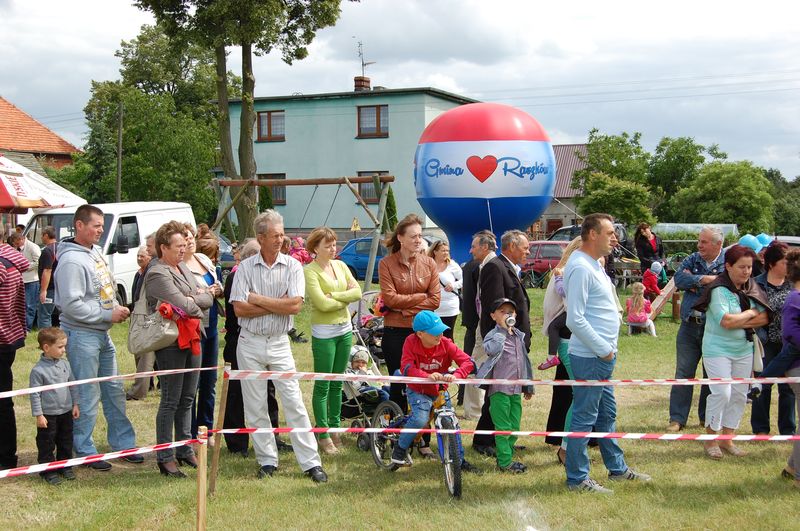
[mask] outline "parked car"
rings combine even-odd
[[[777,240],[787,244],[789,247],[794,248],[800,247],[800,237],[796,236],[784,236],[778,235],[774,237]]]
[[[366,276],[372,237],[364,237],[349,240],[342,248],[336,258],[344,262],[348,267],[355,278],[359,280],[364,280]],[[378,264],[383,257],[389,254],[388,250],[382,241],[378,247],[373,278],[373,282],[378,282],[379,278],[378,271]],[[431,235],[422,235],[429,246],[441,238]]]
[[[562,256],[564,250],[568,244],[568,241],[558,241],[540,240],[530,242],[529,247],[529,254],[522,266],[522,283],[526,288],[539,287],[543,287],[546,276],[559,262]]]
[[[191,205],[186,203],[153,201],[154,202],[134,202],[95,204],[104,212],[104,230],[99,245],[116,282],[116,296],[120,305],[127,305],[131,298],[133,279],[138,268],[136,257],[138,247],[143,244],[146,236],[155,232],[165,222],[175,220],[196,225]],[[78,206],[48,209],[37,212],[29,221],[25,231],[26,236],[36,244],[42,245],[41,235],[45,227],[52,226],[59,241],[65,238],[74,236],[73,218]]]

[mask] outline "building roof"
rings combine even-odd
[[[288,101],[305,100],[337,99],[356,98],[366,98],[390,95],[415,94],[423,93],[460,104],[476,103],[480,101],[431,87],[405,88],[393,89],[378,87],[374,87],[370,90],[312,94],[296,94],[284,96],[254,97],[254,102]],[[231,99],[230,104],[241,104],[241,99]]]
[[[69,155],[80,150],[59,136],[42,124],[0,96],[0,150],[5,150],[40,154]]]
[[[9,159],[42,176],[46,176],[46,172],[35,155],[28,153],[10,151],[6,151],[1,154]]]
[[[562,144],[558,145],[553,145],[557,171],[554,197],[559,198],[571,198],[580,195],[580,190],[572,188],[572,182],[575,171],[585,168],[586,164],[577,156],[576,151],[585,156],[587,153],[587,144]]]

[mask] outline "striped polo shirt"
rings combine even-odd
[[[290,297],[304,297],[305,291],[305,279],[300,262],[290,256],[279,253],[275,262],[271,267],[264,262],[262,255],[259,253],[242,261],[237,268],[231,292],[230,302],[247,302],[250,293],[273,298]],[[251,333],[261,335],[277,335],[286,334],[293,326],[293,315],[268,314],[257,317],[239,317],[238,321],[241,328]]]

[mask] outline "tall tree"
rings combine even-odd
[[[648,180],[650,187],[660,198],[655,207],[655,214],[663,221],[673,221],[676,217],[676,210],[674,205],[670,200],[678,190],[693,181],[705,161],[705,147],[695,142],[693,138],[687,137],[672,138],[664,136],[657,146],[649,163],[648,172]]]
[[[574,173],[573,187],[577,189],[583,189],[586,179],[594,173],[601,173],[622,180],[647,185],[647,173],[650,154],[640,145],[641,133],[636,132],[631,135],[626,132],[616,135],[608,135],[600,133],[598,129],[594,128],[589,133],[586,156],[578,152],[578,157],[586,164],[585,168]]]
[[[252,54],[267,54],[276,48],[280,50],[284,61],[289,64],[308,55],[307,45],[314,39],[317,30],[334,24],[339,17],[341,0],[136,0],[135,4],[141,9],[151,11],[172,37],[184,42],[192,42],[214,51],[216,61],[217,83],[218,127],[223,170],[227,178],[254,179],[256,170],[252,139],[255,122],[254,101],[255,80],[252,67]],[[232,147],[228,103],[230,95],[227,81],[226,46],[240,46],[242,55],[242,97],[238,154],[239,168],[237,173]],[[257,212],[257,194],[254,187],[248,187],[236,209],[242,239],[253,234],[252,222]]]
[[[678,191],[675,197],[675,203],[680,210],[681,218],[677,221],[696,223],[737,223],[741,232],[770,232],[774,224],[774,210],[775,202],[772,196],[773,185],[764,175],[762,170],[748,161],[731,162],[715,161],[704,166],[693,181],[687,186]]]
[[[598,172],[594,172],[585,179],[584,195],[575,199],[579,211],[583,216],[593,212],[604,212],[613,216],[616,220],[626,224],[634,224],[644,221],[650,223],[654,222],[653,214],[647,204],[650,191],[645,185],[611,176]]]

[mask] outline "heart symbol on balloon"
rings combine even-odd
[[[472,156],[467,159],[466,163],[467,167],[477,180],[483,183],[490,177],[497,167],[497,157],[490,155],[481,158],[477,156]]]

